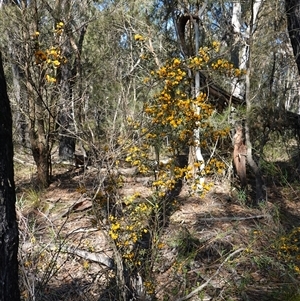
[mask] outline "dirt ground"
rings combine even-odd
[[[214,185],[211,191],[204,197],[189,196],[187,187],[183,188],[177,200],[176,210],[170,216],[168,226],[164,229],[163,238],[164,244],[160,250],[158,262],[155,266],[156,288],[156,299],[161,300],[177,300],[206,283],[204,288],[188,300],[281,300],[275,295],[298,282],[300,278],[289,278],[275,260],[271,241],[287,229],[300,226],[299,190],[292,185],[280,186],[270,183],[267,188],[267,202],[259,208],[248,207],[242,194],[230,184],[229,180],[214,179]],[[22,160],[17,156],[15,163],[15,179],[17,190],[17,209],[20,231],[20,270],[22,281],[22,300],[114,300],[110,282],[113,277],[112,271],[105,265],[91,259],[91,254],[102,254],[107,258],[114,256],[107,236],[108,228],[107,221],[103,220],[101,226],[95,217],[92,199],[101,181],[101,172],[93,167],[86,170],[77,169],[70,165],[54,164],[53,169],[53,179],[49,188],[43,191],[37,191],[34,187],[35,168],[33,162]],[[120,172],[125,180],[119,194],[127,196],[139,191],[145,197],[151,194],[151,190],[146,179],[133,175],[130,168],[123,168]],[[221,265],[227,255],[235,251],[241,252],[231,259],[232,265]]]

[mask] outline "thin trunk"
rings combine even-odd
[[[247,67],[245,85],[246,116],[245,129],[245,133],[247,152],[247,161],[253,172],[254,172],[256,185],[255,189],[256,193],[256,204],[263,201],[265,198],[265,193],[263,187],[263,181],[260,169],[258,165],[253,158],[252,150],[252,146],[250,132],[250,113],[252,106],[250,90],[251,76],[252,67],[251,54],[253,38],[254,33],[255,23],[260,6],[262,2],[261,0],[253,0],[252,3],[252,13],[250,25],[249,30],[249,36],[247,54]]]
[[[29,134],[32,153],[37,167],[37,182],[38,186],[43,187],[48,187],[50,180],[50,154],[49,135],[46,135],[45,123],[44,116],[44,107],[43,102],[40,95],[36,97],[33,88],[29,80],[29,73],[26,75],[27,79],[27,93],[29,108]],[[27,72],[31,72],[28,69]]]
[[[205,167],[204,157],[203,156],[200,144],[201,135],[200,134],[200,129],[198,126],[194,131],[195,148],[194,151],[196,161],[200,163],[199,169],[198,172],[194,172],[197,176],[196,181],[198,186],[197,190],[201,191],[203,190],[203,186],[205,179],[201,174]],[[200,39],[199,24],[199,20],[193,19],[193,23],[195,32],[195,53],[198,53],[200,46]],[[200,71],[196,71],[195,73],[194,86],[195,95],[193,96],[196,98],[199,96],[200,92],[201,84]],[[200,107],[196,107],[196,113],[200,115]],[[200,176],[197,175],[200,174]],[[201,17],[200,15],[199,18]]]
[[[80,99],[83,93],[81,83],[82,70],[81,61],[81,57],[83,42],[87,28],[86,24],[81,30],[77,44],[75,39],[70,32],[66,38],[66,42],[63,44],[62,53],[67,59],[67,63],[61,66],[61,76],[60,80],[61,84],[61,104],[62,110],[59,117],[60,130],[59,153],[59,157],[63,160],[69,160],[73,158],[75,152],[76,142],[77,128],[75,116],[78,111],[79,121],[81,118],[82,110],[75,105],[74,98],[74,90],[75,82],[79,80],[79,88],[78,95]],[[74,53],[76,57],[73,64],[71,64]]]
[[[65,160],[70,160],[73,158],[75,151],[75,147],[76,141],[75,136],[75,131],[73,115],[73,108],[72,104],[73,98],[73,90],[74,80],[73,75],[71,69],[71,63],[70,63],[72,59],[71,46],[69,38],[63,46],[62,53],[67,58],[67,63],[62,65],[60,68],[61,75],[59,80],[61,89],[61,97],[60,102],[61,110],[59,114],[60,133],[59,146],[59,155],[60,159]]]
[[[237,174],[240,180],[242,190],[243,189],[245,189],[247,185],[246,168],[246,160],[247,152],[246,147],[244,143],[243,127],[241,126],[237,126],[235,135],[234,136],[234,143],[233,160],[236,171]]]
[[[50,178],[50,153],[51,151],[49,141],[49,134],[48,130],[50,126],[48,123],[47,112],[48,112],[47,103],[43,97],[45,85],[45,69],[43,68],[32,70],[29,58],[31,57],[31,51],[29,44],[25,44],[25,55],[23,66],[24,74],[26,82],[26,96],[28,100],[28,115],[29,135],[32,153],[37,167],[37,185],[44,188],[49,186]],[[33,27],[29,29],[33,32],[38,31],[39,18],[37,12],[37,1],[29,2],[30,8],[34,13],[34,22],[30,25]],[[33,80],[34,76],[32,76],[33,72],[39,72],[39,80],[35,82]],[[23,32],[25,40],[28,38],[28,32],[24,31]]]
[[[232,17],[231,22],[233,28],[234,36],[234,41],[232,41],[233,47],[231,53],[231,60],[236,68],[238,68],[242,69],[243,59],[241,61],[240,57],[243,56],[244,50],[246,47],[245,43],[242,47],[240,40],[241,32],[241,12],[242,14],[241,7],[241,3],[237,1],[233,3]],[[244,87],[242,83],[236,78],[235,77],[232,81],[232,94],[237,97],[242,98],[243,98],[244,91]]]
[[[287,0],[285,1],[286,7],[287,23],[288,27],[288,31],[292,47],[298,70],[299,76],[300,74],[300,22],[300,4],[299,0]]]

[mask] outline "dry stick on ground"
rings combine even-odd
[[[178,299],[175,301],[184,301],[189,299],[202,290],[211,282],[211,280],[219,274],[221,269],[226,262],[232,257],[241,252],[245,249],[244,248],[240,248],[235,251],[227,256],[226,258],[221,264],[218,268],[216,272],[204,283],[200,286],[191,292],[191,293],[184,297]]]
[[[207,222],[224,221],[240,221],[254,219],[260,219],[265,218],[270,216],[268,215],[255,215],[257,216],[240,217],[220,217],[204,218],[200,218],[199,217],[198,222],[204,221],[202,222]]]
[[[82,250],[72,246],[60,246],[60,250],[59,250],[57,245],[51,244],[48,248],[48,249],[53,250],[58,250],[64,253],[68,253],[71,254],[76,255],[84,259],[102,264],[109,268],[109,269],[113,269],[114,267],[114,261],[107,255],[93,252],[85,251],[87,250]]]

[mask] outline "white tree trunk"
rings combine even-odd
[[[202,152],[200,144],[201,141],[200,128],[198,127],[194,129],[195,153],[195,160],[200,163],[199,169],[197,173],[195,173],[195,180],[197,184],[197,191],[195,192],[202,192],[203,190],[203,185],[205,180],[204,176],[201,175],[203,170],[204,170],[205,164],[204,158]],[[198,23],[194,19],[195,37],[195,53],[198,53],[200,46],[200,39]],[[195,75],[195,84],[194,89],[195,97],[198,97],[200,93],[200,85],[201,87],[200,78],[200,73],[198,70]],[[196,107],[196,113],[200,115],[201,111],[200,107]]]
[[[246,32],[241,31],[242,26],[241,21],[242,10],[240,1],[233,2],[233,7],[231,23],[233,28],[235,38],[233,42],[234,43],[234,47],[231,54],[232,60],[237,68],[242,69],[246,69],[246,64],[248,59],[247,54],[248,45],[247,44],[247,39],[249,36],[249,28],[247,28]],[[239,81],[238,78],[234,78],[232,82],[232,94],[239,98],[243,98],[245,91],[245,87],[244,83]]]

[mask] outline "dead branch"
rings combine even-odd
[[[75,248],[77,247],[67,246],[62,246],[60,250],[62,252],[71,254],[76,255],[86,260],[87,260],[99,263],[111,269],[113,269],[114,265],[114,263],[113,259],[108,256],[104,254],[90,252],[83,250]],[[54,246],[55,249],[59,251],[59,248],[56,246]]]

